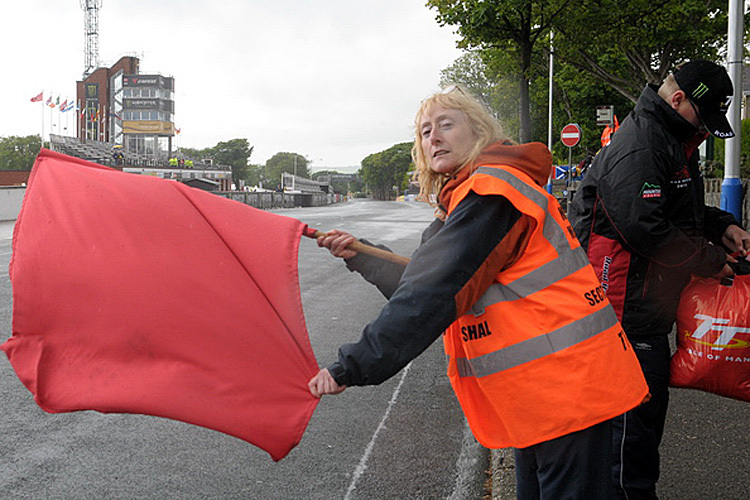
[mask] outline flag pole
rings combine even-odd
[[[42,123],[41,130],[40,145],[40,149],[44,147],[44,109],[45,107],[43,98],[43,96],[41,101],[40,100],[41,106],[41,118]]]
[[[355,239],[347,248],[357,252],[372,256],[384,260],[405,266],[410,262],[410,259],[394,253],[365,244]],[[324,232],[310,228],[307,228],[302,234],[308,237],[316,239],[321,236],[326,236]]]

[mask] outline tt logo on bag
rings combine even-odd
[[[722,350],[725,348],[744,348],[750,346],[750,342],[746,340],[735,339],[735,335],[750,332],[750,328],[732,326],[728,325],[729,320],[721,318],[714,318],[710,316],[701,314],[696,314],[694,318],[702,321],[690,338],[700,344],[708,346],[713,350]],[[716,341],[710,342],[704,339],[709,331],[721,332]]]

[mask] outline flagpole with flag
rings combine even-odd
[[[51,133],[53,128],[52,119],[51,109],[55,106],[52,99],[52,95],[51,94],[45,102],[47,110],[47,113],[49,117],[50,126],[49,129],[51,135]]]
[[[58,111],[57,116],[57,120],[58,134],[63,136],[62,131],[61,118],[61,113],[64,108],[64,104],[66,104],[66,101],[63,101],[63,103],[60,103],[60,97],[58,97],[57,110]]]
[[[69,121],[67,116],[64,117],[60,116],[59,119],[61,121],[65,121],[65,122],[62,128],[63,132],[63,135],[67,135]],[[67,112],[69,110],[67,97],[60,106],[59,109],[60,115]]]
[[[80,111],[78,116],[78,120],[80,120],[80,125],[78,125],[79,131],[80,131],[80,135],[83,140],[87,139],[86,133],[87,121],[87,107],[85,101],[81,104]]]
[[[45,146],[44,145],[44,106],[41,106],[41,134],[40,139],[41,147]],[[35,103],[43,101],[43,91],[38,94],[30,99],[30,102]]]
[[[47,121],[46,118],[45,114],[50,113],[49,108],[49,107],[52,103],[52,96],[50,91],[50,94],[46,101],[44,101],[43,112],[43,123]],[[45,128],[43,124],[43,126],[43,131],[42,142],[44,145],[44,134],[45,136],[44,128]],[[49,126],[50,130],[52,129],[51,125]],[[50,115],[50,121],[51,119],[51,113]]]
[[[107,112],[107,108],[103,106],[102,113],[100,119],[100,141],[106,142],[106,126],[108,119]]]

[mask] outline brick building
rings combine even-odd
[[[80,109],[78,115],[77,138],[83,142],[89,140],[122,145],[129,156],[147,160],[166,160],[172,155],[172,140],[175,134],[174,119],[174,78],[155,74],[140,74],[138,57],[124,56],[109,68],[103,67],[98,68],[82,81],[77,81],[77,99]]]

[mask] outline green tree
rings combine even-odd
[[[246,184],[249,186],[258,186],[262,185],[267,188],[269,187],[270,183],[268,183],[265,177],[265,167],[261,165],[252,164],[247,166],[247,173],[245,177]]]
[[[740,170],[740,178],[750,178],[750,119],[745,119],[741,121]],[[725,168],[724,163],[725,159],[726,141],[719,139],[715,139],[715,144],[714,157],[712,161],[708,161],[706,175],[709,177],[723,177]]]
[[[554,44],[556,56],[591,76],[611,86],[632,102],[636,101],[645,83],[660,84],[677,63],[696,58],[718,60],[726,42],[728,5],[726,0],[665,0],[658,2],[647,0],[579,0],[575,8],[556,18],[552,26],[555,31]],[[748,25],[746,16],[745,26],[747,31]]]
[[[572,150],[574,161],[582,159],[589,152],[596,152],[600,147],[600,137],[603,127],[596,124],[596,106],[612,105],[617,116],[622,120],[634,106],[631,102],[605,83],[592,77],[582,77],[579,69],[560,61],[555,67],[553,93],[553,148],[554,161],[558,164],[567,163],[569,150],[559,141],[559,132],[566,123],[578,123],[582,130],[582,142]],[[441,72],[441,84],[454,83],[460,84],[485,104],[501,122],[505,130],[512,138],[517,140],[518,120],[517,106],[518,100],[518,87],[503,69],[507,67],[507,58],[503,61],[504,54],[496,49],[485,49],[470,52],[461,57],[451,66]],[[535,59],[529,88],[531,125],[531,140],[547,143],[549,108],[548,104],[549,80],[547,61]]]
[[[200,160],[206,158],[213,158],[212,148],[206,148],[200,149],[184,147],[180,147],[179,152],[189,158],[196,160]]]
[[[571,150],[574,164],[585,157],[587,153],[594,153],[600,149],[603,126],[596,124],[596,106],[612,105],[619,121],[623,120],[633,108],[633,103],[612,88],[601,81],[593,78],[581,77],[581,72],[571,65],[561,63],[556,65],[553,90],[553,155],[556,164],[568,164],[569,150],[560,140],[560,131],[566,123],[577,123],[583,132],[581,142]],[[540,128],[534,127],[535,134],[546,139],[548,122],[548,75],[537,77],[532,86],[532,102],[536,103],[535,110],[544,112],[535,115],[535,124],[543,122],[546,130],[542,133]]]
[[[397,144],[383,151],[369,155],[362,160],[359,175],[368,186],[375,199],[380,200],[392,200],[404,189],[408,186],[408,172],[411,167],[411,142]]]
[[[502,101],[498,99],[497,80],[491,76],[489,69],[483,58],[487,51],[473,50],[466,52],[440,73],[440,85],[444,88],[451,84],[458,84],[469,91],[476,98],[481,102],[498,118],[506,124],[505,113],[499,113],[499,105]]]
[[[555,69],[555,101],[562,99],[572,104],[577,100],[565,95],[578,85],[571,82],[587,80],[608,86],[633,104],[646,83],[660,83],[678,62],[699,57],[717,61],[726,40],[728,6],[725,0],[665,0],[659,3],[648,0],[501,0],[428,0],[428,6],[437,10],[438,24],[458,26],[459,46],[477,51],[496,88],[493,98],[504,100],[504,108],[518,102],[518,137],[521,142],[546,136],[546,103],[539,98],[547,93],[547,74],[550,33],[554,31]],[[574,68],[569,78],[571,85],[565,86],[558,68],[566,64]],[[595,93],[583,92],[593,98],[595,94],[606,95],[609,102],[596,103],[617,105],[622,102],[600,88]],[[514,119],[494,103],[509,132],[515,125]],[[569,121],[581,121],[574,116],[585,109],[568,108]],[[617,115],[624,118],[632,105],[624,105],[624,113],[616,108]],[[555,123],[565,115],[555,106]],[[517,81],[517,92],[508,85],[509,78]],[[596,135],[584,128],[584,137]],[[465,80],[477,81],[471,74]],[[480,98],[488,92],[476,92]],[[746,33],[750,29],[746,18]],[[592,113],[587,105],[585,113]]]
[[[458,33],[462,38],[459,42],[459,48],[496,49],[508,54],[515,64],[510,74],[516,78],[518,86],[519,140],[527,143],[531,138],[531,122],[529,92],[533,57],[538,43],[546,41],[547,34],[553,20],[567,10],[572,0],[428,0],[427,5],[438,11],[437,20],[440,25],[458,26]]]
[[[18,136],[0,137],[0,170],[31,170],[36,157],[39,152],[41,139],[38,135],[19,137]]]
[[[215,162],[222,165],[227,165],[231,167],[233,180],[234,184],[239,187],[246,178],[249,172],[249,160],[254,147],[249,146],[248,139],[234,139],[224,142],[219,142],[212,150],[213,157]]]
[[[310,178],[310,172],[308,166],[310,162],[303,156],[296,153],[286,152],[279,152],[267,160],[265,166],[265,178],[271,183],[275,185],[280,184],[282,172],[296,175],[305,178]]]
[[[250,166],[249,160],[254,148],[250,146],[248,140],[243,138],[239,138],[217,143],[218,144],[212,147],[200,149],[181,147],[180,152],[186,156],[198,160],[205,158],[212,159],[217,164],[231,167],[233,182],[238,188],[242,183],[239,181],[244,181],[251,185],[256,185],[258,182],[253,182],[255,173]]]

